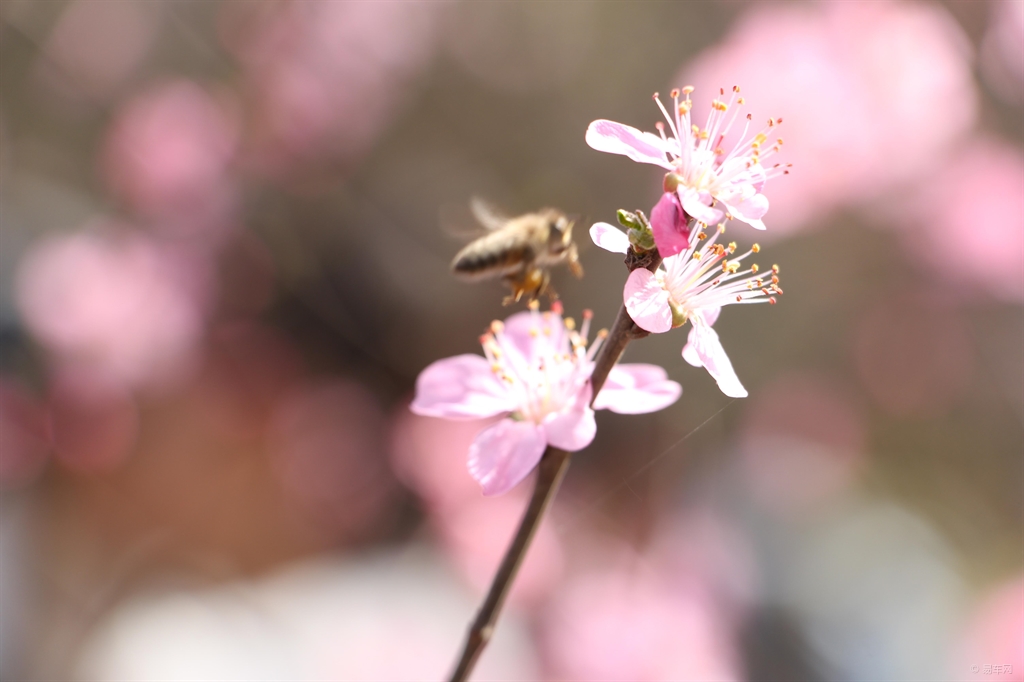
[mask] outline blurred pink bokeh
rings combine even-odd
[[[836,497],[853,484],[863,466],[867,436],[863,416],[849,393],[835,382],[810,372],[780,375],[747,404],[741,435],[743,472],[757,500],[770,509],[791,514],[804,512],[822,502]]]
[[[243,66],[251,114],[249,147],[245,158],[247,165],[260,173],[283,180],[306,164],[350,165],[367,153],[407,95],[410,80],[424,68],[433,50],[438,14],[444,2],[416,3],[340,2],[317,0],[299,3],[267,3],[260,5],[224,4],[220,30],[227,48],[236,55]]]
[[[595,567],[567,581],[552,601],[545,618],[543,652],[554,679],[655,681],[660,680],[738,680],[743,676],[736,664],[732,642],[707,595],[696,589],[686,591],[675,589],[675,576],[648,565],[642,559],[634,558],[613,566]]]
[[[768,240],[800,228],[820,227],[824,214],[835,208],[862,202],[884,201],[940,159],[942,153],[975,122],[977,105],[968,45],[960,28],[940,5],[883,0],[878,2],[835,2],[756,5],[736,22],[726,37],[682,68],[675,85],[694,84],[696,100],[712,99],[720,89],[739,85],[755,123],[782,116],[783,124],[777,131],[786,139],[780,159],[793,164],[790,175],[769,182]]]
[[[396,487],[384,460],[385,418],[374,397],[358,383],[344,381],[323,382],[299,386],[284,395],[275,407],[270,426],[270,450],[274,465],[290,501],[335,538],[358,539],[389,516],[394,508]]]
[[[193,351],[203,332],[203,318],[210,294],[205,262],[184,252],[172,251],[139,233],[106,222],[80,232],[41,241],[22,262],[17,277],[17,302],[29,329],[60,362],[89,369],[128,387],[179,380],[193,359]]]
[[[1019,577],[1002,584],[990,591],[976,607],[968,620],[955,663],[956,669],[969,670],[971,674],[962,679],[976,680],[987,679],[1018,682],[1024,678],[1024,578]],[[995,673],[992,666],[998,666],[1001,672]]]
[[[946,162],[929,169],[919,189],[907,195],[904,200],[893,208],[895,220],[902,228],[902,236],[909,250],[933,268],[940,285],[960,291],[965,284],[1007,301],[1024,301],[1024,205],[1024,161],[1018,148],[995,138],[978,136],[951,152]]]
[[[37,66],[37,74],[44,85],[66,101],[96,105],[109,99],[125,86],[153,48],[159,25],[160,6],[155,3],[114,3],[103,0],[75,0],[65,5],[43,48],[43,57]]]
[[[199,238],[209,243],[222,240],[224,231],[233,227],[231,213],[236,201],[229,169],[238,144],[239,130],[237,115],[224,97],[219,101],[194,82],[177,80],[149,88],[124,104],[118,111],[106,139],[101,159],[102,172],[110,190],[140,216],[172,234]]]

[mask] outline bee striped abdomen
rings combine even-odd
[[[452,264],[452,271],[458,275],[473,279],[483,279],[500,276],[518,271],[523,265],[533,259],[533,250],[522,244],[518,244],[502,235],[496,233],[469,245],[457,254]]]

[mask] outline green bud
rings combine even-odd
[[[649,229],[642,229],[632,228],[628,230],[627,235],[631,244],[633,245],[634,249],[640,252],[652,250],[655,246],[653,235]]]
[[[617,219],[622,226],[627,228],[642,229],[643,224],[634,213],[621,209],[617,210]]]

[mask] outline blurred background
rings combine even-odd
[[[719,87],[741,86],[755,118],[781,117],[791,175],[770,182],[766,234],[736,223],[729,232],[743,247],[758,238],[767,261],[781,264],[786,294],[777,305],[727,309],[716,327],[751,397],[733,401],[679,356],[683,332],[650,337],[629,347],[625,360],[657,362],[685,387],[681,401],[661,413],[632,417],[601,413],[595,444],[579,453],[522,572],[477,680],[1023,680],[1024,664],[1024,1],[688,2],[684,3],[1,0],[0,7],[0,676],[5,680],[433,680],[443,678],[526,501],[531,485],[485,500],[465,469],[466,449],[481,425],[415,417],[406,410],[418,371],[437,358],[479,350],[477,337],[493,319],[507,316],[501,283],[463,284],[447,272],[475,194],[519,213],[551,205],[582,216],[581,229],[624,208],[649,210],[660,195],[660,171],[588,149],[583,134],[591,119],[608,118],[651,131],[659,115],[650,94],[692,83],[696,112],[704,112]],[[592,307],[598,327],[612,323],[626,273],[618,258],[593,247],[579,229],[585,279],[554,273],[568,315]]]

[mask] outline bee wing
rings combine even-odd
[[[477,196],[470,198],[470,209],[475,219],[488,231],[494,231],[499,229],[508,223],[512,219],[500,209],[489,202]]]

